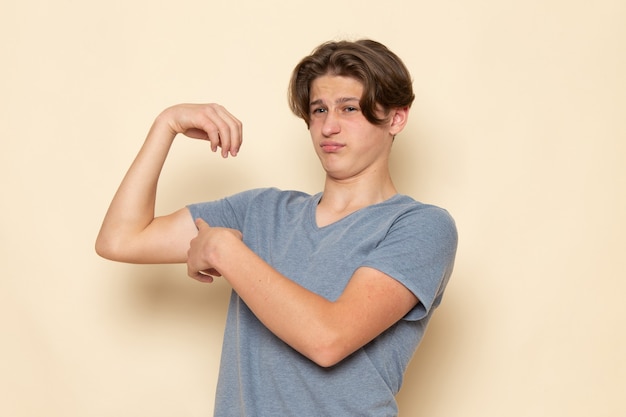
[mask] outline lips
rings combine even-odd
[[[336,152],[342,149],[345,145],[342,144],[337,142],[331,141],[324,141],[320,143],[320,145],[321,149],[325,152],[330,153]]]

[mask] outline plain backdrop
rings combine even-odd
[[[593,417],[625,415],[626,243],[626,4],[623,0],[573,1],[558,0],[378,1],[255,1],[3,0],[0,6],[0,211],[0,415],[14,417],[211,416],[229,287],[222,280],[210,286],[187,279],[185,265],[145,266],[119,264],[100,259],[93,250],[94,240],[111,197],[142,142],[155,116],[165,107],[180,102],[219,102],[244,121],[245,143],[240,156],[222,161],[203,143],[178,137],[163,173],[159,191],[159,213],[255,187],[273,186],[318,192],[324,176],[312,151],[305,124],[288,112],[286,84],[295,63],[324,40],[369,37],[383,42],[402,57],[413,75],[416,98],[406,130],[395,140],[392,161],[397,188],[417,199],[447,208],[456,219],[460,237],[457,263],[446,296],[410,366],[399,399],[402,416],[455,417]]]

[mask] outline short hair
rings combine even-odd
[[[310,121],[310,90],[312,83],[316,78],[326,75],[333,75],[351,77],[362,83],[363,87],[363,95],[360,100],[360,106],[365,118],[372,124],[379,125],[384,123],[390,110],[394,108],[410,107],[415,97],[413,92],[411,74],[398,56],[381,43],[368,39],[362,39],[355,41],[332,41],[321,44],[308,56],[302,59],[293,70],[289,86],[289,105],[294,114],[304,120],[308,128]],[[377,114],[382,107],[385,117],[381,118]]]

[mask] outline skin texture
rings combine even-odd
[[[178,134],[207,141],[216,153],[219,149],[223,157],[236,156],[242,144],[242,124],[219,104],[190,105],[184,104],[168,108],[157,117],[143,145],[113,199],[96,242],[96,251],[103,257],[119,261],[138,263],[187,263],[189,276],[201,282],[212,282],[216,275],[225,278],[264,325],[289,345],[321,366],[332,366],[377,336],[404,316],[419,301],[412,293],[397,281],[379,271],[369,268],[360,268],[355,272],[341,296],[333,303],[298,285],[279,273],[246,246],[239,231],[211,226],[199,219],[194,223],[187,209],[183,208],[167,216],[155,217],[154,210],[158,177],[171,145]],[[385,125],[376,126],[367,121],[359,109],[359,100],[363,91],[362,84],[351,78],[327,75],[314,80],[311,87],[311,119],[309,128],[313,147],[326,174],[323,197],[317,208],[316,219],[318,226],[328,225],[361,208],[384,201],[397,193],[389,173],[388,163],[393,137],[404,129],[408,116],[409,108],[390,109]]]

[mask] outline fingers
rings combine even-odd
[[[197,218],[195,221],[196,226],[198,229],[199,230],[211,227],[201,218]]]
[[[221,148],[221,154],[225,159],[228,155],[237,156],[243,140],[242,131],[242,123],[227,110],[223,106],[215,104],[209,104],[207,105],[202,105],[205,117],[202,129],[207,133],[207,139],[211,144],[212,151],[216,152],[218,148]]]
[[[188,271],[188,276],[200,282],[209,283],[215,282],[214,281],[214,276],[220,276],[218,275],[203,271],[193,272],[189,270]]]
[[[164,121],[173,135],[180,133],[192,138],[209,141],[214,152],[221,148],[221,154],[225,159],[229,155],[236,156],[240,149],[243,139],[241,122],[220,104],[212,103],[208,104],[179,104],[166,109],[158,118]]]
[[[225,247],[232,247],[233,237],[236,239],[235,242],[241,242],[243,238],[242,233],[238,230],[226,228],[212,227],[202,218],[197,218],[194,222],[198,230],[197,236],[191,239],[187,253],[187,273],[189,277],[202,282],[213,282],[214,277],[219,277],[223,275],[214,264],[215,260],[220,258],[220,256],[212,256]]]
[[[221,275],[216,269],[208,266],[199,254],[200,246],[198,246],[199,238],[197,237],[190,241],[190,247],[187,254],[187,272],[190,277],[200,282],[211,283],[214,281],[214,277],[220,277]],[[199,234],[211,228],[203,219],[199,218],[198,217],[195,221]]]

